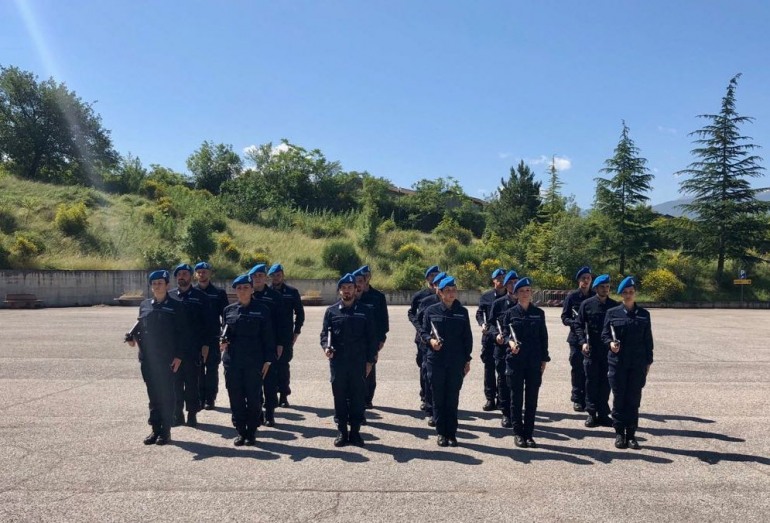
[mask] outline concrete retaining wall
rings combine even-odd
[[[0,301],[4,300],[7,294],[27,293],[34,294],[48,307],[88,306],[100,304],[116,305],[115,299],[125,293],[133,293],[140,291],[149,297],[146,271],[23,271],[0,270]],[[336,280],[287,279],[288,283],[298,289],[302,295],[320,295],[326,305],[333,303],[337,300]],[[770,309],[770,302],[750,302],[727,301],[715,302],[639,303],[643,306],[653,308],[725,308]],[[385,293],[388,304],[395,305],[409,305],[414,291],[389,291]],[[458,299],[467,306],[477,306],[480,295],[480,291],[462,290],[458,292]],[[229,282],[217,281],[214,283],[229,290]],[[6,306],[0,302],[0,308]]]
[[[0,298],[5,299],[6,294],[27,293],[34,294],[48,307],[90,306],[99,304],[112,305],[118,304],[115,299],[125,293],[142,292],[145,297],[149,296],[149,288],[147,284],[147,271],[19,271],[1,270],[0,275]],[[334,303],[337,299],[336,280],[287,279],[287,283],[299,289],[301,295],[320,295],[324,304]],[[394,291],[385,293],[388,304],[395,305],[409,305],[413,291]],[[480,293],[476,291],[460,291],[458,298],[465,304],[477,304]],[[229,281],[215,281],[216,284],[229,290]]]

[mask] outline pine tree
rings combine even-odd
[[[555,163],[555,155],[551,163],[548,168],[549,183],[543,195],[543,201],[541,211],[541,218],[546,222],[553,222],[559,214],[566,210],[566,200],[561,194],[561,188],[563,184],[559,177],[559,173]]]
[[[541,203],[540,191],[541,183],[534,180],[535,173],[521,160],[516,168],[511,167],[508,180],[501,179],[499,188],[497,193],[486,208],[488,230],[502,238],[509,237],[523,228],[536,216]]]
[[[651,240],[650,214],[643,211],[649,198],[646,194],[651,188],[652,175],[646,167],[647,160],[639,156],[640,151],[629,135],[629,128],[623,120],[623,129],[613,156],[605,161],[605,167],[599,171],[612,177],[608,178],[596,177],[597,186],[595,200],[595,208],[610,220],[615,229],[610,237],[610,250],[618,256],[612,256],[612,261],[617,261],[619,265],[619,273],[625,274],[627,260],[649,251]]]
[[[753,122],[754,118],[738,115],[735,105],[735,92],[740,73],[730,80],[718,114],[703,114],[698,117],[710,120],[706,126],[689,134],[698,138],[693,141],[698,146],[690,152],[698,159],[676,174],[690,176],[680,183],[680,192],[694,197],[693,203],[681,206],[694,215],[699,229],[697,253],[705,257],[717,256],[717,280],[722,280],[726,258],[739,259],[750,258],[749,251],[760,244],[767,230],[764,214],[768,211],[768,204],[757,199],[758,189],[751,188],[749,179],[763,176],[764,167],[758,164],[763,160],[751,152],[760,147],[750,142],[751,138],[740,133],[739,128],[741,124]]]

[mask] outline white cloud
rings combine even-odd
[[[658,132],[662,133],[663,134],[673,135],[677,134],[677,129],[663,126],[659,125],[657,128]]]
[[[552,161],[553,161],[558,171],[565,171],[570,169],[572,165],[570,159],[566,157],[562,157],[558,156],[549,157],[542,155],[538,158],[530,159],[526,161],[533,165],[550,165]]]
[[[500,159],[505,159],[510,157],[511,155],[512,157],[511,153],[503,152],[497,154]]]
[[[257,145],[250,145],[246,147],[242,151],[244,156],[249,156],[253,153],[257,152],[259,148]]]

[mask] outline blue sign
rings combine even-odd
[[[741,269],[739,273],[739,279],[747,279],[747,273],[745,270]]]

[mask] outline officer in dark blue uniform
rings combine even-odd
[[[420,409],[426,411],[427,406],[426,401],[426,379],[422,370],[423,366],[423,357],[425,353],[425,348],[420,337],[420,330],[421,326],[417,317],[420,301],[430,295],[435,295],[435,289],[432,280],[440,271],[438,264],[427,268],[425,272],[426,287],[417,292],[412,296],[410,308],[408,310],[407,315],[410,322],[415,327],[415,342],[417,350],[416,357],[416,363],[420,371]]]
[[[234,441],[234,446],[253,445],[262,410],[262,386],[263,380],[275,358],[275,343],[269,309],[253,297],[252,278],[248,275],[242,275],[234,279],[232,286],[235,289],[238,301],[226,307],[224,313],[224,325],[220,347],[224,369],[226,386],[230,401],[232,422],[238,434]]]
[[[586,266],[579,269],[576,275],[576,279],[579,288],[570,292],[564,302],[561,317],[562,323],[570,328],[567,340],[569,347],[569,360],[571,367],[571,399],[574,411],[582,413],[585,409],[585,375],[582,349],[575,332],[578,311],[582,302],[595,294],[591,289],[592,276],[590,268]]]
[[[517,304],[517,300],[513,289],[518,280],[518,276],[516,270],[509,270],[502,281],[507,294],[494,301],[491,307],[488,322],[488,331],[495,344],[493,355],[496,367],[499,404],[502,415],[501,424],[502,428],[512,428],[511,417],[510,391],[508,387],[506,375],[506,363],[507,345],[505,341],[505,328],[500,329],[500,323],[506,311]]]
[[[293,348],[300,333],[305,320],[305,314],[299,291],[295,288],[285,283],[283,266],[279,263],[274,263],[266,273],[271,279],[271,288],[281,294],[283,299],[283,306],[280,313],[284,315],[284,321],[292,332],[291,342],[284,348],[281,356],[274,365],[278,383],[278,390],[280,395],[278,405],[285,408],[289,406],[288,397],[291,393],[290,382],[290,363],[293,358]]]
[[[447,276],[438,283],[438,291],[441,301],[427,308],[424,313],[421,334],[423,341],[430,349],[427,355],[428,372],[433,394],[433,415],[438,436],[436,441],[440,447],[457,446],[456,432],[458,425],[458,411],[459,397],[464,377],[469,372],[473,341],[468,311],[457,301],[457,289],[454,277]]]
[[[602,274],[593,281],[592,288],[596,294],[582,302],[578,314],[575,332],[583,352],[586,381],[586,411],[588,415],[584,425],[590,428],[601,426],[612,427],[612,421],[609,416],[610,412],[608,400],[610,391],[608,376],[608,346],[600,339],[607,310],[617,306],[618,302],[609,297],[610,287],[610,277],[606,274]]]
[[[326,310],[320,335],[320,344],[330,364],[330,378],[334,400],[334,407],[339,433],[334,442],[334,446],[341,447],[350,443],[357,446],[363,446],[364,442],[360,434],[360,427],[364,419],[366,388],[366,377],[372,370],[376,358],[378,342],[375,324],[370,308],[362,304],[356,296],[355,278],[350,274],[346,274],[338,282],[339,301]]]
[[[502,328],[507,330],[506,376],[511,394],[511,412],[514,434],[514,442],[517,447],[528,447],[533,448],[537,446],[533,438],[534,423],[542,377],[547,363],[550,359],[548,351],[548,336],[544,311],[532,303],[531,279],[522,277],[513,288],[517,298],[517,304],[506,311],[501,321]],[[522,421],[522,407],[524,411],[524,416]]]
[[[618,292],[622,298],[622,304],[607,311],[602,334],[602,341],[609,345],[608,361],[609,367],[608,377],[613,395],[612,419],[616,433],[615,448],[640,448],[635,436],[638,425],[639,411],[642,393],[650,367],[653,362],[653,340],[651,328],[651,320],[649,312],[635,303],[636,281],[631,275],[621,281],[618,287]]]
[[[265,305],[270,311],[270,318],[273,324],[273,330],[275,338],[275,352],[274,361],[282,357],[284,348],[289,346],[293,337],[292,330],[286,316],[282,312],[284,307],[282,294],[267,286],[267,264],[256,264],[247,274],[252,277],[253,285],[253,296],[255,300]],[[264,415],[264,424],[269,427],[275,426],[274,412],[278,404],[278,375],[271,365],[263,381],[265,410]]]
[[[209,314],[210,307],[207,295],[192,286],[193,268],[187,264],[180,264],[174,270],[174,276],[177,282],[177,287],[169,291],[169,295],[183,304],[186,311],[187,326],[186,333],[186,346],[187,350],[180,369],[176,376],[176,395],[175,424],[181,425],[184,421],[182,410],[185,406],[188,413],[186,426],[197,427],[197,413],[200,409],[199,390],[200,367],[203,360],[207,359],[210,351],[209,345],[216,337],[218,330],[218,326]]]
[[[389,328],[389,319],[386,299],[384,294],[370,285],[371,275],[370,269],[368,265],[364,265],[355,271],[353,275],[356,280],[356,289],[361,303],[372,308],[378,343],[378,355],[384,346]],[[365,405],[367,409],[373,408],[373,399],[376,387],[376,358],[375,363],[367,378],[367,392]]]
[[[199,397],[201,405],[207,410],[212,410],[215,405],[219,384],[219,365],[221,358],[220,352],[217,348],[219,343],[218,334],[219,328],[211,330],[216,336],[208,343],[209,349],[200,368],[201,372],[199,378]],[[197,283],[195,287],[207,295],[209,302],[208,313],[210,317],[210,322],[217,327],[221,326],[224,308],[229,305],[227,293],[224,289],[219,288],[210,281],[213,268],[208,262],[202,261],[194,266]]]
[[[495,341],[488,328],[488,322],[491,317],[491,309],[494,301],[504,296],[507,291],[503,282],[506,272],[504,268],[497,268],[491,275],[493,288],[481,295],[475,317],[478,325],[482,327],[482,347],[480,355],[484,371],[483,387],[486,400],[482,410],[491,411],[499,407],[497,399],[497,391],[496,366],[494,356]]]
[[[163,269],[151,273],[148,279],[154,298],[144,300],[140,303],[137,327],[125,337],[131,347],[138,345],[138,358],[140,362],[142,377],[146,385],[149,402],[149,422],[153,431],[144,440],[144,444],[164,445],[169,442],[174,410],[174,393],[175,373],[179,370],[184,354],[183,341],[186,329],[182,305],[168,296],[169,273]]]
[[[425,406],[424,410],[428,421],[428,425],[432,427],[436,426],[433,414],[433,394],[429,376],[427,356],[430,351],[430,347],[424,343],[421,338],[421,345],[423,352],[421,375],[424,376],[425,387],[425,396],[424,400]],[[440,302],[440,297],[438,293],[438,285],[442,280],[448,276],[445,272],[440,272],[433,278],[432,285],[434,289],[434,293],[427,296],[420,301],[417,310],[417,321],[421,331],[425,311],[431,306]]]

